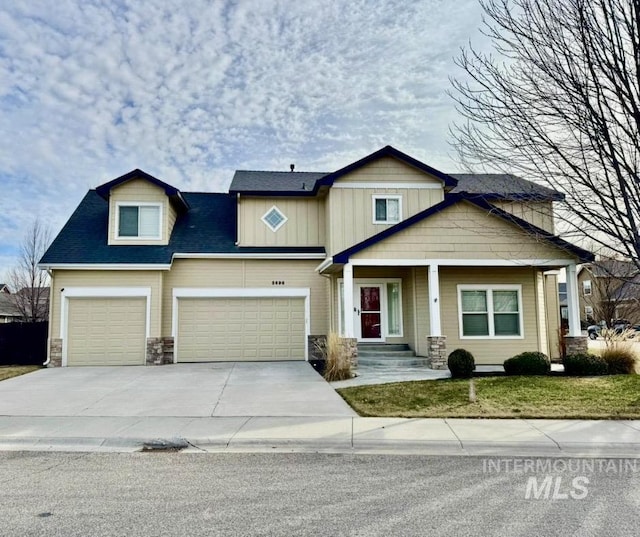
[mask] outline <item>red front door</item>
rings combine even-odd
[[[381,291],[380,286],[373,285],[369,286],[361,285],[359,288],[359,295],[360,339],[367,340],[365,339],[380,340],[382,336],[381,326],[382,322],[381,311]]]

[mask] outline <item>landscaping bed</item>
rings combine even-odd
[[[336,390],[360,416],[428,418],[503,418],[592,419],[640,419],[640,375],[614,375],[589,377],[539,376],[497,376],[474,379],[477,402],[469,403],[469,379],[450,379],[407,382],[343,388]]]
[[[41,368],[40,366],[0,366],[0,381],[32,372]]]

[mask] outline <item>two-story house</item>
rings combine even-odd
[[[522,351],[540,351],[556,356],[559,317],[556,270],[567,267],[570,339],[581,345],[575,264],[592,260],[593,255],[555,236],[552,202],[562,198],[558,193],[511,175],[445,174],[389,146],[331,173],[236,171],[228,193],[183,192],[138,169],[89,191],[40,262],[51,273],[50,365],[138,364],[243,360],[307,360],[310,339],[334,331],[354,342],[405,343],[419,355],[430,357],[434,367],[442,367],[449,351],[461,347],[470,350],[481,364],[501,363],[506,358]]]

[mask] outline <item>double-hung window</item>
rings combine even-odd
[[[460,337],[465,338],[485,338],[489,337],[518,338],[522,337],[522,309],[521,286],[496,285],[492,286],[472,285],[459,285],[458,294],[460,325]]]
[[[590,296],[592,293],[592,289],[591,280],[585,280],[581,283],[583,283],[583,295],[586,296]]]
[[[373,224],[392,224],[400,222],[402,210],[401,203],[401,196],[393,195],[373,195]]]
[[[162,210],[160,204],[118,204],[118,227],[117,234],[118,238],[161,239],[161,216]]]

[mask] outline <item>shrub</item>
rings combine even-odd
[[[352,377],[350,358],[348,356],[341,338],[336,333],[332,332],[327,335],[326,342],[322,345],[318,346],[325,360],[324,378],[328,381],[346,380]]]
[[[608,374],[612,375],[623,374],[634,374],[636,371],[636,360],[637,360],[635,352],[629,348],[621,348],[611,347],[603,349],[600,355],[607,365]]]
[[[547,375],[550,371],[550,360],[544,353],[538,352],[525,352],[505,360],[503,365],[506,375]]]
[[[473,355],[468,351],[464,349],[457,349],[449,354],[447,364],[453,378],[470,378],[475,370],[475,361]]]
[[[608,371],[607,362],[601,357],[593,354],[585,353],[567,355],[563,360],[565,374],[573,376],[587,376],[606,375]]]

